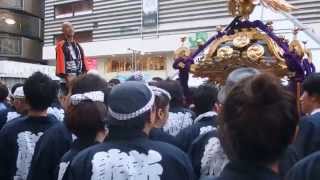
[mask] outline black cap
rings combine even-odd
[[[134,119],[153,108],[154,102],[154,95],[152,91],[148,85],[142,82],[133,81],[129,81],[118,85],[113,88],[110,93],[108,99],[108,103],[109,107],[108,112],[111,120],[124,121]]]

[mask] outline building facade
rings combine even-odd
[[[43,39],[44,1],[42,0],[0,0],[0,80],[5,81],[9,87],[14,83],[22,81],[36,71],[42,71],[54,77],[54,68],[41,64],[46,64],[46,61],[42,60]]]
[[[61,40],[61,24],[66,21],[72,22],[76,30],[76,39],[81,42],[87,56],[97,60],[97,68],[100,73],[105,74],[107,78],[112,78],[117,76],[130,74],[133,71],[143,71],[152,76],[157,76],[164,77],[174,75],[171,65],[174,57],[173,51],[180,46],[179,40],[181,36],[187,36],[188,41],[187,44],[190,48],[195,48],[197,40],[205,41],[214,33],[217,26],[229,24],[232,20],[228,13],[226,0],[125,0],[45,0],[44,59],[51,60],[51,64],[54,64],[55,54],[54,46],[57,41]],[[291,0],[291,2],[299,8],[292,14],[305,23],[310,25],[311,29],[319,26],[320,22],[320,14],[316,12],[320,9],[320,0]]]
[[[28,62],[36,62],[41,63],[42,57],[43,28],[43,13],[42,9],[44,4],[42,0],[32,0],[34,1],[26,0],[0,0],[0,59],[19,61]]]

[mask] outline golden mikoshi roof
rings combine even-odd
[[[208,77],[210,81],[213,81],[219,83],[223,83],[229,73],[238,68],[243,67],[252,67],[263,71],[270,72],[278,76],[282,77],[287,75],[290,76],[286,63],[286,61],[283,57],[283,51],[266,33],[256,28],[244,28],[240,29],[237,29],[233,34],[225,35],[213,41],[209,46],[205,55],[198,63],[191,66],[191,72],[197,77]],[[254,9],[256,5],[254,0],[229,0],[229,10],[232,16],[241,16],[243,19],[247,19]],[[262,4],[276,10],[286,12],[295,8],[284,0],[259,0]],[[299,46],[295,42],[294,47]]]
[[[229,73],[238,68],[243,67],[253,67],[264,71],[271,72],[279,76],[283,76],[288,75],[288,71],[285,60],[282,57],[282,50],[270,37],[256,29],[244,29],[231,35],[226,35],[216,40],[209,46],[207,54],[204,57],[199,63],[192,66],[190,71],[197,77],[208,77],[212,81],[219,83],[223,83]]]

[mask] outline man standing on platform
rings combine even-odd
[[[84,53],[82,48],[79,43],[75,41],[74,36],[74,30],[73,25],[69,22],[65,22],[62,26],[63,36],[64,34],[64,39],[57,44],[56,49],[56,75],[62,78],[64,78],[67,84],[74,78],[79,75],[87,72],[87,70]]]

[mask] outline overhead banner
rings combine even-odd
[[[142,12],[143,16],[143,20],[142,25],[145,27],[157,27],[158,23],[158,10],[159,4],[158,0],[143,0],[143,8]]]

